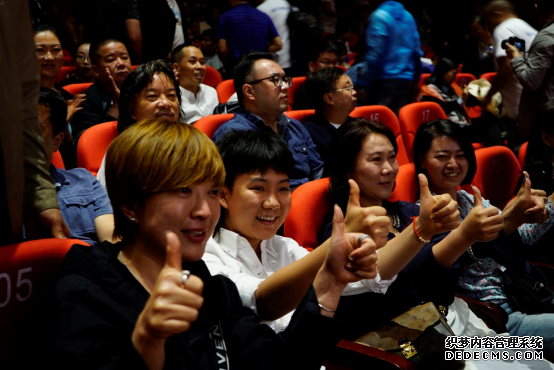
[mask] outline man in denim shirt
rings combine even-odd
[[[253,52],[245,55],[237,65],[234,71],[234,84],[240,105],[233,118],[218,128],[213,137],[214,142],[231,130],[272,130],[280,135],[287,143],[295,161],[294,172],[290,180],[290,185],[292,189],[311,180],[320,178],[323,170],[323,163],[308,132],[300,122],[289,118],[283,114],[288,109],[289,97],[289,89],[293,79],[286,76],[282,68],[277,64],[275,55],[270,53]]]
[[[38,109],[39,113],[39,120],[41,124],[47,157],[47,163],[50,163],[50,173],[56,188],[59,206],[63,218],[70,230],[70,237],[82,240],[90,244],[106,240],[112,240],[114,225],[113,211],[106,193],[93,175],[83,168],[76,168],[68,171],[61,169],[57,169],[51,164],[53,153],[57,151],[63,139],[63,129],[66,124],[67,106],[62,96],[53,90],[42,87],[40,88]]]

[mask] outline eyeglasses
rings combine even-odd
[[[90,62],[90,57],[87,55],[77,55],[75,59],[80,61],[84,61],[88,59]]]
[[[339,62],[335,60],[336,61],[322,60],[318,60],[315,62],[318,62],[324,65],[329,66],[338,66],[339,64]]]
[[[350,90],[351,94],[354,88],[354,86],[350,86],[348,87],[347,87],[331,91],[330,92],[330,93],[339,92],[345,90]]]
[[[284,81],[289,87],[292,87],[292,78],[287,76],[284,76],[276,75],[249,82],[247,82],[248,84],[253,85],[265,80],[272,80],[275,86],[277,87],[281,87]]]

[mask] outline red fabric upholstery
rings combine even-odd
[[[84,92],[93,84],[91,83],[80,83],[78,84],[72,84],[64,86],[63,89],[72,94],[73,95],[86,93]]]
[[[407,105],[400,109],[399,114],[399,122],[406,151],[410,162],[413,162],[413,143],[417,129],[421,124],[438,119],[446,119],[447,117],[442,108],[437,103],[431,102],[418,102]]]
[[[462,88],[463,88],[468,85],[470,81],[476,80],[475,76],[471,74],[467,73],[458,73],[455,80],[455,83],[461,87]]]
[[[117,137],[119,133],[117,129],[117,121],[102,123],[91,127],[82,133],[77,145],[77,165],[88,170],[96,176],[108,147],[111,142]]]
[[[477,164],[477,169],[472,184],[482,191],[483,197],[487,199],[494,205],[501,209],[513,198],[519,177],[520,167],[519,163],[513,152],[505,146],[495,146],[476,150],[475,153]]]
[[[486,79],[488,81],[492,83],[492,81],[496,76],[497,73],[495,72],[488,72],[490,73],[486,73],[482,74],[480,78],[482,79]]]
[[[415,166],[412,162],[399,167],[399,171],[397,176],[394,190],[389,200],[392,201],[405,201],[409,202],[414,203],[419,199],[419,183],[417,179],[416,174]]]
[[[138,66],[139,65],[132,65],[132,71],[134,71]]]
[[[526,154],[528,147],[528,142],[526,142],[521,145],[519,150],[518,153],[518,160],[520,164],[521,169],[523,170],[525,163]]]
[[[59,151],[53,152],[52,163],[57,169],[65,169],[65,165],[64,164],[63,159]]]
[[[220,83],[221,81],[222,83],[222,78],[218,71],[214,68],[206,65],[206,71],[203,83],[209,86],[214,87]]]
[[[0,368],[4,368],[8,361],[17,359],[11,358],[17,350],[17,337],[27,336],[27,340],[31,340],[35,333],[25,332],[25,325],[31,321],[30,319],[39,313],[47,311],[49,307],[43,307],[41,299],[45,296],[52,297],[53,293],[51,290],[56,282],[60,265],[72,245],[77,244],[88,245],[82,241],[70,239],[43,239],[0,247],[0,334]],[[35,353],[34,349],[26,348],[27,353]],[[41,331],[40,329],[33,326],[33,330]]]
[[[404,144],[397,116],[386,106],[375,105],[373,106],[363,106],[357,107],[351,112],[350,116],[355,117],[362,117],[370,121],[382,123],[391,129],[395,135],[398,147],[397,158],[399,165],[407,164],[409,161]]]
[[[210,115],[202,118],[195,122],[194,126],[207,135],[211,140],[215,133],[218,128],[223,124],[232,118],[233,118],[234,114],[216,114],[214,115]]]
[[[225,80],[219,83],[215,88],[218,95],[220,105],[222,103],[226,103],[231,96],[235,93],[234,82],[233,78],[228,80]]]
[[[75,71],[75,66],[62,66],[60,72],[56,75],[55,79],[55,83],[58,84],[59,84],[66,79],[66,77]]]
[[[318,245],[317,234],[324,225],[324,216],[331,211],[330,207],[329,188],[330,178],[324,178],[317,180],[311,181],[300,186],[292,193],[292,204],[288,215],[284,224],[284,236],[292,238],[305,248],[311,248],[315,249]]]
[[[296,92],[304,83],[307,77],[303,76],[301,77],[293,77],[292,80],[292,87],[289,88],[289,104],[291,107],[293,106],[294,98]]]
[[[421,73],[419,84],[421,85],[419,86],[424,86],[425,84],[426,79],[430,77],[432,75],[429,73],[423,73],[422,75]]]
[[[293,119],[295,119],[303,123],[305,122],[306,118],[313,115],[316,111],[312,109],[310,110],[306,110],[288,111],[284,114]]]

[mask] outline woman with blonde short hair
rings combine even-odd
[[[243,307],[235,285],[223,276],[212,276],[201,259],[208,239],[213,232],[220,215],[219,191],[224,182],[225,174],[222,160],[214,144],[195,127],[177,122],[154,120],[140,122],[123,132],[108,148],[106,172],[107,188],[114,209],[115,231],[122,241],[114,245],[104,241],[93,248],[74,245],[62,265],[63,275],[57,286],[57,303],[59,307],[59,325],[56,343],[62,367],[85,368],[216,369],[250,369],[319,368],[325,354],[339,341],[339,325],[332,319],[342,291],[347,283],[365,278],[375,268],[374,249],[358,234],[345,234],[342,214],[338,208],[331,244],[324,263],[300,305],[287,330],[277,336],[268,326],[259,324],[259,319],[250,309]],[[349,259],[356,259],[357,270],[346,269]]]

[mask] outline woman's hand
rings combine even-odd
[[[107,87],[106,85],[107,91],[114,104],[116,104],[119,102],[120,92],[119,88],[118,88],[116,83],[108,68],[105,69],[105,70],[107,74],[110,81],[110,85],[109,83]]]
[[[79,111],[83,109],[81,105],[86,99],[86,95],[84,94],[76,94],[72,100],[67,100],[67,116],[66,120],[67,122],[71,122],[75,114]]]
[[[506,218],[505,232],[508,234],[524,223],[544,223],[548,216],[545,206],[545,192],[541,190],[536,190],[532,189],[532,185],[527,172],[523,171],[525,179],[517,195],[504,209],[504,215]]]
[[[425,239],[431,239],[433,235],[439,234],[457,228],[460,224],[458,206],[457,202],[453,200],[449,194],[442,194],[433,196],[429,190],[428,181],[424,174],[419,174],[418,177],[420,189],[420,214],[416,221],[416,227],[419,234]]]
[[[346,211],[345,222],[345,230],[347,233],[351,232],[364,233],[372,237],[378,249],[384,246],[388,240],[389,228],[391,223],[390,219],[387,215],[387,211],[382,207],[361,207],[360,202],[360,192],[359,187],[354,180],[349,180],[350,192],[349,199]]]
[[[499,214],[498,208],[494,207],[484,207],[480,190],[476,187],[472,186],[474,194],[474,204],[473,208],[461,224],[460,229],[460,234],[472,243],[479,241],[480,242],[484,242],[493,240],[497,237],[499,232],[503,227],[503,216]]]
[[[174,233],[168,232],[167,237],[167,246],[165,266],[161,271],[149,299],[139,317],[132,335],[132,342],[136,349],[150,369],[159,369],[163,368],[165,356],[164,351],[165,339],[169,336],[187,331],[198,316],[198,311],[203,303],[202,291],[203,283],[198,277],[190,275],[183,286],[183,278],[181,248],[180,242]]]
[[[350,233],[345,233],[345,227],[343,215],[339,207],[335,205],[334,209],[333,228],[330,245],[327,251],[326,258],[315,279],[313,285],[320,304],[330,310],[335,310],[338,304],[342,291],[347,283],[354,282],[364,279],[371,279],[377,276],[377,261],[376,246],[371,237],[366,237],[360,243],[358,238],[364,234]],[[322,314],[333,316],[329,311],[321,310]]]

